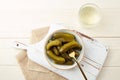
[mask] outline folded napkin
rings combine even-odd
[[[26,51],[22,50],[24,51],[22,51],[19,53],[18,53],[16,57],[19,65],[20,65],[22,71],[24,75],[26,80],[57,80],[55,79],[60,80],[68,80],[63,77],[47,69],[36,63],[35,63],[32,61],[28,59]],[[48,31],[49,27],[47,27],[38,29],[32,31],[31,39],[30,39],[32,44],[39,42],[46,34]]]
[[[84,79],[79,70],[78,67],[76,67],[73,69],[64,71],[55,69],[51,67],[51,68],[48,67],[50,67],[47,63],[45,64],[41,62],[36,62],[38,63],[42,65],[42,66],[39,65],[35,63],[28,59],[25,51],[23,51],[21,55],[21,53],[17,55],[17,58],[22,70],[24,74],[26,79],[29,80],[44,80],[42,79],[46,80],[50,79],[51,80],[57,80],[55,79],[62,80],[67,80],[65,79],[66,78],[68,79],[71,80],[77,79],[76,80],[78,79],[79,80],[79,79],[84,80]],[[105,60],[107,54],[107,50],[102,44],[95,40],[93,41],[85,37],[83,37],[83,39],[85,46],[85,57],[84,55],[82,62],[81,60],[81,64],[82,66],[84,71],[88,78],[88,80],[95,80],[99,73]],[[44,37],[48,30],[48,26],[47,28],[34,30],[32,32],[31,42],[34,43],[38,42],[39,41]],[[63,76],[66,77],[65,78],[63,78],[62,76]],[[43,65],[44,67],[42,67]],[[44,68],[45,66],[46,68]],[[47,67],[48,69],[46,69]],[[57,74],[55,74],[56,72]],[[58,74],[59,74],[60,74],[59,76]],[[31,75],[33,76],[30,76]],[[60,75],[63,75],[61,76]]]

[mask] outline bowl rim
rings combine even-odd
[[[46,38],[45,42],[44,51],[44,55],[48,63],[53,67],[57,69],[63,70],[70,69],[71,69],[77,66],[77,64],[75,63],[72,65],[68,65],[70,66],[66,65],[69,66],[65,68],[64,69],[63,66],[66,66],[64,65],[56,64],[52,62],[52,61],[48,59],[51,59],[47,56],[46,51],[46,47],[45,49],[47,42],[48,44],[48,41],[54,33],[60,32],[64,31],[62,32],[70,33],[74,35],[76,38],[76,36],[79,37],[80,41],[77,42],[81,42],[80,43],[82,46],[82,51],[81,49],[82,53],[80,53],[79,60],[77,58],[78,62],[81,62],[82,58],[83,60],[84,52],[84,44],[82,38],[82,36],[81,35],[76,33],[76,30],[64,29],[60,29],[58,30],[57,30],[53,32]],[[62,68],[55,66],[56,65],[58,65],[62,66],[62,67]],[[53,64],[55,64],[54,66]]]

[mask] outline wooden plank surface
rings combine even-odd
[[[90,35],[88,36],[97,37],[118,37],[120,36],[120,32],[118,28],[119,28],[120,25],[119,24],[120,18],[118,17],[120,13],[120,8],[116,9],[112,8],[106,8],[101,9],[103,14],[102,15],[102,19],[100,24],[95,28],[89,29],[83,28],[83,27],[80,23],[78,19],[78,10],[76,8],[74,9],[67,8],[69,9],[64,8],[66,9],[52,9],[48,10],[40,9],[20,9],[16,10],[16,9],[9,10],[0,9],[0,37],[19,37],[23,37],[27,38],[30,37],[31,31],[33,29],[42,27],[47,26],[53,23],[57,23],[70,24],[70,26],[72,26],[76,29],[82,32],[83,33]],[[48,14],[49,12],[49,16]],[[113,21],[114,20],[116,21]]]
[[[29,38],[32,30],[36,28],[42,28],[42,27],[50,25],[52,23],[61,23],[66,24],[71,26],[75,26],[74,28],[96,39],[101,41],[107,45],[109,46],[110,51],[108,55],[107,59],[101,72],[97,80],[120,80],[119,72],[120,72],[120,45],[120,18],[120,0],[103,0],[105,1],[99,0],[76,0],[74,1],[66,0],[20,0],[0,0],[0,80],[25,80],[23,75],[19,67],[15,58],[17,52],[18,54],[19,50],[14,50],[11,46],[12,42],[17,40],[22,42],[29,43]],[[80,24],[78,20],[78,14],[79,8],[85,3],[95,3],[99,6],[100,6],[102,14],[102,19],[100,23],[97,27],[89,29],[83,28]]]
[[[100,74],[97,79],[98,80],[119,80],[120,78],[119,74],[120,70],[120,67],[103,67],[103,68]]]
[[[25,80],[23,75],[21,71],[19,66],[0,66],[0,80]]]

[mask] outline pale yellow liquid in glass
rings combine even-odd
[[[99,23],[100,19],[101,19],[99,10],[98,9],[98,8],[92,5],[87,5],[83,6],[80,10],[79,14],[81,23],[89,25],[92,25]],[[91,27],[92,26],[90,26],[90,27]]]

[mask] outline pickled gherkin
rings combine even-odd
[[[80,54],[78,51],[75,51],[75,57],[78,58]]]
[[[52,49],[55,55],[59,55],[59,52],[57,48],[55,47],[52,48]]]
[[[61,40],[63,42],[69,42],[73,40],[74,40],[74,35],[68,33],[61,32],[53,34],[53,38]]]
[[[79,43],[74,40],[70,42],[63,45],[60,50],[61,53],[64,53],[71,49],[76,48],[80,50],[82,49],[82,47]]]
[[[46,45],[46,49],[49,50],[51,47],[56,46],[62,45],[62,42],[60,40],[56,39],[56,40],[51,41]]]
[[[64,62],[65,64],[65,59],[64,58],[60,56],[56,56],[51,50],[48,50],[47,53],[48,56],[56,62],[59,63],[63,64]]]
[[[68,61],[63,64],[67,65],[71,65],[75,63],[71,60],[72,61]]]
[[[66,59],[64,60],[71,60],[71,56],[70,58],[67,53],[64,53],[60,55],[64,58]]]

